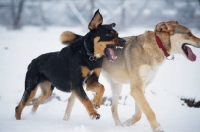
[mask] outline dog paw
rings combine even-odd
[[[100,119],[100,114],[96,113],[98,114],[94,114],[89,117],[93,120],[97,119],[96,120]]]
[[[100,107],[101,106],[94,103],[93,104],[93,105],[95,109],[99,109]]]
[[[154,132],[165,132],[160,128],[162,127],[158,127]]]
[[[102,103],[100,103],[94,99],[93,99],[92,103],[94,108],[97,109],[99,109],[101,104]]]
[[[132,124],[131,119],[128,120],[123,123],[123,126],[131,126]]]
[[[121,121],[117,120],[119,121],[115,121],[115,125],[118,126],[124,126],[122,122],[121,124]]]
[[[64,116],[63,120],[67,121],[71,118],[69,116]]]

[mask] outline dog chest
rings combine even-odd
[[[157,67],[153,67],[149,65],[142,65],[141,67],[140,65],[139,72],[139,76],[141,79],[143,83],[144,84],[151,83],[155,77],[156,74],[158,69]]]

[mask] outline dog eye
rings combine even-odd
[[[112,34],[110,33],[105,35],[108,37],[112,37]]]
[[[192,36],[192,33],[190,32],[189,31],[188,36]]]

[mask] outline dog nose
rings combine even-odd
[[[125,40],[122,38],[120,38],[120,43],[124,45],[126,41],[127,40]]]

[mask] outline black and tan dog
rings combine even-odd
[[[64,48],[59,52],[50,53],[44,54],[35,59],[29,64],[28,69],[25,80],[25,90],[23,94],[22,98],[15,110],[15,116],[17,120],[21,119],[21,114],[23,109],[33,98],[37,90],[38,86],[41,88],[42,92],[40,96],[34,104],[32,112],[36,111],[40,103],[41,103],[48,99],[52,93],[54,86],[60,90],[66,92],[72,92],[72,94],[78,98],[88,111],[89,115],[92,119],[99,119],[100,115],[95,110],[92,103],[88,98],[83,88],[83,83],[86,82],[88,87],[87,86],[87,90],[91,90],[97,93],[93,101],[95,108],[99,108],[101,103],[104,90],[104,86],[98,82],[99,75],[101,71],[102,63],[104,54],[109,59],[113,61],[116,59],[113,48],[117,45],[123,46],[124,40],[118,37],[118,33],[112,28],[115,24],[106,25],[102,25],[103,19],[98,9],[88,26],[90,30],[87,34],[76,41],[71,43],[69,46]],[[86,79],[90,76],[89,80]]]
[[[119,58],[113,63],[111,63],[104,58],[103,65],[102,65],[104,77],[108,80],[111,85],[112,90],[113,94],[112,101],[112,114],[116,125],[124,125],[129,126],[134,124],[141,119],[142,111],[146,116],[154,132],[163,132],[157,120],[154,112],[150,106],[147,99],[145,97],[144,92],[147,87],[154,79],[158,70],[167,58],[169,58],[168,56],[176,54],[180,54],[184,56],[191,61],[196,61],[196,56],[188,45],[200,48],[200,39],[193,35],[190,29],[180,24],[176,21],[170,21],[168,22],[162,22],[156,25],[155,31],[147,31],[141,35],[135,36],[124,37],[126,43],[123,50],[115,49],[115,54]],[[135,102],[135,114],[128,120],[124,123],[121,123],[118,114],[118,100],[120,93],[122,89],[122,84],[130,84],[130,95],[134,98]],[[69,104],[73,104],[74,99],[70,98]],[[71,33],[71,36],[76,36],[76,34]],[[65,112],[70,114],[70,111]],[[72,39],[68,41],[75,41]]]

